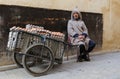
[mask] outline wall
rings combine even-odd
[[[113,27],[113,35],[114,39],[113,37],[114,44],[113,42],[114,46],[115,47],[120,49],[120,17],[119,19],[120,15],[120,1],[118,0],[112,0],[111,5],[111,24],[112,22],[111,27]],[[116,44],[117,44],[117,45],[116,46]]]
[[[107,24],[108,26],[105,25],[104,28],[104,35],[103,33],[104,37],[103,40],[104,40],[103,44],[103,48],[106,49],[112,49],[110,50],[116,49],[120,49],[120,39],[119,41],[120,37],[120,23],[119,25],[120,21],[120,17],[119,19],[120,15],[120,10],[119,12],[120,6],[119,8],[120,4],[120,1],[118,0],[110,0],[109,7],[109,9],[105,11],[106,10],[103,11],[105,15],[104,15],[106,18],[104,20],[105,23],[109,23]],[[109,20],[108,22],[106,21]]]
[[[33,0],[3,0],[5,1],[1,0],[0,1],[1,4],[14,5],[26,6],[33,7],[47,8],[51,9],[49,8],[54,9],[60,9],[69,10],[73,10],[73,7],[74,9],[77,5],[81,11],[94,12],[102,13],[102,9],[100,8],[105,7],[107,7],[109,4],[108,5],[109,1],[110,0],[35,0],[33,3]]]
[[[120,4],[120,1],[118,0],[35,0],[33,3],[33,0],[0,0],[0,4],[13,5],[27,6],[32,7],[46,8],[53,9],[54,9],[70,10],[71,11],[74,7],[78,6],[79,10],[85,12],[102,13],[103,15],[103,45],[103,49],[120,49],[120,37],[119,33],[120,35],[119,29],[120,29],[119,25],[120,21],[119,15],[120,17],[120,10],[119,12],[120,6],[119,8]]]

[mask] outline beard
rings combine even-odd
[[[74,20],[80,20],[80,17],[74,17]]]

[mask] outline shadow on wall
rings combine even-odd
[[[9,28],[13,27],[11,26],[16,26],[25,27],[26,24],[32,24],[42,26],[47,29],[53,31],[59,31],[65,33],[67,36],[67,23],[70,18],[71,14],[71,11],[57,10],[51,9],[35,8],[26,7],[16,6],[0,5],[0,49],[1,47],[0,52],[5,51],[7,43],[8,38]],[[103,25],[103,21],[102,14],[98,13],[92,13],[82,12],[83,18],[84,22],[85,20],[86,25],[88,28],[90,37],[97,43],[97,47],[101,47],[102,45],[102,41]],[[67,37],[66,38],[67,40]]]

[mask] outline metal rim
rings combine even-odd
[[[18,67],[23,68],[22,59],[23,55],[15,52],[13,54],[13,59],[15,63],[16,63]]]
[[[50,70],[52,68],[53,64],[54,61],[52,60],[54,60],[52,52],[49,48],[43,45],[37,44],[30,46],[25,52],[26,55],[23,56],[23,61],[22,59],[23,65],[24,67],[27,72],[34,76],[39,76],[44,74]],[[34,65],[33,66],[29,66],[28,63],[32,62],[30,61],[34,61]],[[33,53],[30,53],[31,50]]]

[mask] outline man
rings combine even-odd
[[[95,42],[90,39],[88,35],[88,30],[84,22],[83,20],[82,22],[82,16],[80,12],[76,9],[74,9],[71,14],[71,18],[68,22],[67,30],[68,32],[68,36],[70,40],[71,44],[75,45],[79,45],[80,51],[80,53],[77,60],[78,62],[82,62],[83,60],[88,61],[90,61],[89,54],[89,52],[91,52],[95,46]]]

